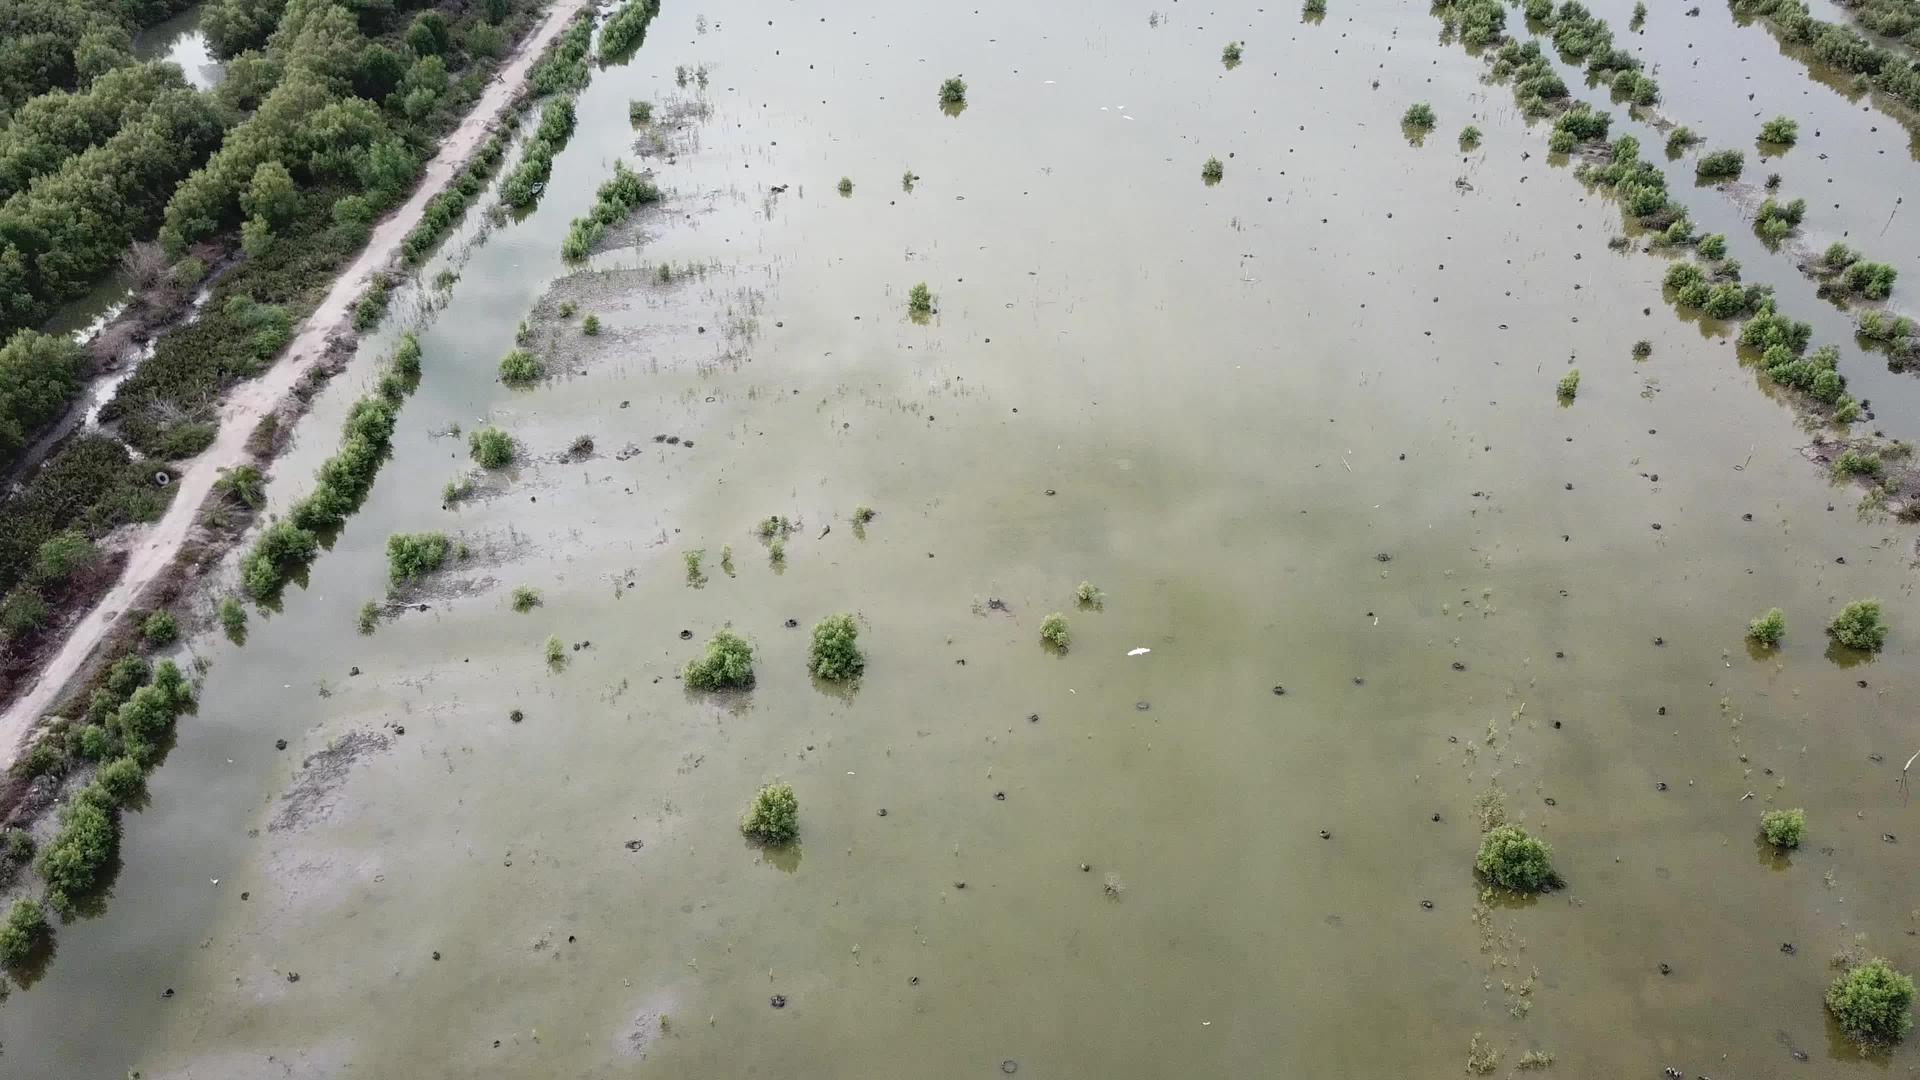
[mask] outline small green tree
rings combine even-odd
[[[565,662],[566,656],[566,648],[564,642],[556,635],[549,635],[543,646],[543,654],[547,663],[555,668]]]
[[[1040,626],[1040,637],[1044,643],[1062,651],[1067,649],[1072,639],[1066,617],[1058,611],[1044,617]]]
[[[510,386],[527,386],[544,376],[544,367],[532,353],[524,349],[517,348],[504,355],[499,364],[499,376],[502,382]]]
[[[1867,1046],[1882,1046],[1900,1041],[1914,1026],[1911,1011],[1915,990],[1912,978],[1894,969],[1884,959],[1875,958],[1851,968],[1832,982],[1825,995],[1826,1006],[1840,1026],[1856,1041]]]
[[[1558,877],[1551,864],[1552,846],[1531,836],[1517,824],[1503,824],[1486,832],[1475,860],[1476,869],[1495,884],[1518,891],[1536,892],[1551,888],[1558,884]]]
[[[1777,646],[1784,637],[1786,630],[1786,623],[1783,610],[1775,606],[1761,616],[1751,620],[1747,634],[1748,638],[1762,645],[1770,647]]]
[[[797,799],[790,784],[778,782],[765,785],[758,790],[742,817],[740,830],[751,839],[765,844],[782,845],[796,839],[798,831],[798,810]]]
[[[1474,125],[1468,125],[1462,129],[1458,140],[1460,148],[1464,151],[1469,151],[1477,147],[1482,141],[1482,131]]]
[[[0,964],[13,968],[26,960],[48,929],[48,923],[41,905],[33,899],[24,897],[16,900],[10,910],[4,924],[0,926]]]
[[[966,103],[967,91],[967,84],[958,76],[945,79],[942,83],[939,90],[939,100],[944,105],[958,105]]]
[[[1437,124],[1437,116],[1429,103],[1420,102],[1409,106],[1403,115],[1402,122],[1406,127],[1424,132],[1433,129]]]
[[[601,323],[597,315],[589,313],[582,321],[582,333],[587,336],[597,336],[601,328]]]
[[[831,681],[845,681],[858,677],[864,669],[865,659],[857,644],[858,626],[852,614],[842,613],[825,617],[813,628],[808,657],[808,668],[814,676]]]
[[[421,532],[417,533],[397,533],[389,536],[386,547],[391,585],[398,586],[439,569],[444,563],[450,548],[448,538],[442,532]]]
[[[1559,379],[1556,389],[1557,397],[1563,402],[1571,402],[1576,398],[1580,382],[1580,371],[1576,368],[1570,370]]]
[[[539,606],[543,602],[539,591],[531,587],[522,585],[514,588],[511,595],[511,606],[513,611],[517,613],[526,613]]]
[[[1761,833],[1766,841],[1775,847],[1784,849],[1797,848],[1801,843],[1804,833],[1806,819],[1804,809],[1774,809],[1763,812],[1760,818]]]
[[[148,616],[142,625],[142,634],[145,641],[150,647],[161,647],[171,644],[177,640],[179,635],[177,620],[169,611],[156,611]]]
[[[1763,123],[1759,135],[1759,142],[1788,146],[1794,145],[1797,140],[1797,122],[1785,116],[1777,116]]]
[[[710,638],[703,655],[689,662],[682,675],[687,687],[698,690],[719,690],[750,687],[753,683],[752,647],[747,640],[729,630],[721,629]]]
[[[248,616],[243,604],[234,596],[226,596],[220,602],[218,608],[218,617],[227,636],[231,639],[239,640],[245,633]]]
[[[1696,161],[1696,174],[1699,179],[1712,181],[1739,178],[1744,166],[1744,154],[1737,150],[1727,149],[1704,155]]]
[[[1889,628],[1883,620],[1880,602],[1876,599],[1864,599],[1849,602],[1834,617],[1828,627],[1828,633],[1843,646],[1868,651],[1880,651],[1884,646]]]
[[[470,457],[484,468],[499,469],[511,463],[514,457],[514,447],[511,437],[497,427],[490,426],[473,431],[469,437]]]
[[[932,313],[934,299],[927,284],[923,282],[918,282],[910,288],[908,298],[908,307],[911,314],[924,316]]]

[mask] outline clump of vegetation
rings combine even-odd
[[[909,313],[916,316],[926,316],[932,314],[934,298],[925,282],[918,282],[910,288],[908,296],[908,305]]]
[[[1884,299],[1890,294],[1892,286],[1897,277],[1897,270],[1891,265],[1861,260],[1856,260],[1847,265],[1841,275],[1841,282],[1849,293],[1856,294],[1870,300]]]
[[[597,188],[595,204],[587,216],[573,219],[561,247],[562,257],[572,262],[586,258],[608,229],[640,206],[658,202],[662,196],[651,177],[634,172],[618,159],[614,164],[614,176]]]
[[[1491,43],[1499,37],[1505,23],[1505,10],[1499,0],[1454,0],[1454,2],[1438,5],[1433,9],[1443,21],[1443,34],[1457,34],[1464,45],[1471,49],[1479,49]]]
[[[597,336],[602,328],[597,315],[589,313],[582,322],[582,333],[587,336]]]
[[[688,662],[683,673],[683,680],[689,688],[697,690],[720,690],[746,688],[753,685],[752,647],[747,640],[729,630],[721,629],[711,637],[702,656]]]
[[[722,544],[720,551],[720,564],[723,571],[730,577],[735,576],[735,569],[731,544]]]
[[[237,643],[244,637],[248,618],[244,605],[234,596],[222,597],[217,607],[217,616],[226,635]]]
[[[1315,18],[1324,16],[1326,12],[1326,0],[1304,0],[1302,9],[1304,16]]]
[[[571,300],[563,300],[558,304],[557,311],[560,318],[565,319],[570,319],[576,314],[578,309],[575,301]]]
[[[526,613],[541,605],[543,601],[541,593],[536,589],[529,586],[521,585],[514,588],[511,594],[511,609],[517,613]]]
[[[1758,140],[1763,143],[1785,146],[1793,146],[1797,140],[1797,122],[1785,116],[1777,116],[1763,123],[1759,133]]]
[[[1704,155],[1696,161],[1696,175],[1700,180],[1713,181],[1735,179],[1739,177],[1744,167],[1744,154],[1737,150],[1727,149]]]
[[[1089,581],[1083,581],[1078,586],[1075,593],[1077,603],[1084,608],[1098,608],[1104,606],[1104,593]]]
[[[1828,632],[1839,644],[1851,648],[1868,651],[1879,651],[1884,647],[1889,629],[1883,618],[1880,602],[1876,599],[1863,599],[1847,603],[1828,625]]]
[[[1063,614],[1056,612],[1048,615],[1042,620],[1040,627],[1040,637],[1044,643],[1058,650],[1064,651],[1070,646],[1071,636],[1067,620]]]
[[[47,902],[61,914],[72,914],[78,899],[95,889],[117,848],[118,837],[112,799],[102,789],[87,788],[61,808],[56,834],[39,852],[35,865],[47,885]]]
[[[939,102],[945,106],[965,105],[967,97],[967,84],[960,78],[956,76],[944,80],[939,89]]]
[[[853,192],[854,186],[853,181],[848,176],[842,176],[837,185],[837,189],[840,195],[844,197],[850,197]]]
[[[852,614],[843,613],[825,617],[813,627],[808,656],[809,671],[816,677],[830,681],[845,681],[857,677],[864,669],[865,659],[857,644],[858,626]]]
[[[1484,1039],[1482,1033],[1476,1031],[1470,1041],[1465,1064],[1465,1071],[1471,1075],[1488,1075],[1497,1070],[1501,1059],[1500,1049],[1492,1041]]]
[[[1209,185],[1218,184],[1224,177],[1224,164],[1216,157],[1209,157],[1202,167],[1201,174],[1203,181]]]
[[[543,649],[544,658],[549,666],[556,667],[564,663],[566,658],[566,648],[564,642],[556,635],[549,635],[544,644]]]
[[[1786,632],[1786,623],[1783,610],[1775,606],[1761,616],[1751,620],[1746,637],[1757,643],[1769,647],[1775,647],[1782,641]]]
[[[694,549],[683,552],[683,561],[685,566],[687,583],[692,586],[698,587],[707,581],[707,576],[703,573],[702,565],[705,553],[704,549]]]
[[[311,561],[318,549],[319,541],[313,533],[286,521],[280,521],[272,524],[263,532],[240,565],[243,586],[248,595],[258,601],[267,600],[277,595],[287,579]]]
[[[442,532],[421,532],[417,533],[397,533],[389,536],[386,546],[389,568],[390,585],[397,587],[441,568],[450,550],[448,538]]]
[[[1877,479],[1884,475],[1885,467],[1883,461],[1874,454],[1853,449],[1849,449],[1842,452],[1836,459],[1832,467],[1833,475],[1841,477],[1867,477]]]
[[[1885,959],[1875,958],[1854,966],[1833,981],[1824,995],[1827,1009],[1847,1034],[1864,1046],[1886,1046],[1901,1040],[1913,1027],[1911,1011],[1915,990],[1912,978],[1894,969]]]
[[[630,123],[636,126],[644,125],[650,123],[652,119],[653,108],[652,103],[648,101],[635,99],[629,102],[629,115]]]
[[[877,515],[873,508],[864,504],[859,504],[854,508],[851,519],[854,526],[863,526],[873,520]]]
[[[500,183],[500,197],[503,202],[517,210],[526,210],[535,204],[550,178],[553,159],[570,139],[576,124],[575,106],[571,96],[554,96],[544,104],[538,126],[523,148],[521,159]]]
[[[1629,28],[1633,31],[1639,31],[1644,25],[1648,13],[1644,0],[1636,0],[1629,22]]]
[[[787,844],[796,838],[798,833],[798,810],[797,799],[790,784],[779,782],[765,785],[758,790],[742,817],[741,832],[751,839],[765,844],[776,845]]]
[[[363,635],[372,635],[377,629],[382,607],[375,601],[369,600],[362,603],[358,611],[356,624],[358,632]]]
[[[473,495],[476,489],[474,483],[470,477],[462,476],[448,482],[443,486],[442,495],[443,506],[450,508]]]
[[[1241,63],[1243,54],[1242,43],[1237,41],[1230,41],[1223,47],[1221,55],[1223,64],[1230,70]]]
[[[1783,205],[1768,197],[1756,211],[1755,224],[1756,232],[1765,240],[1776,243],[1791,235],[1804,218],[1806,204],[1804,199],[1796,198]]]
[[[1669,157],[1676,157],[1692,147],[1704,141],[1704,137],[1694,132],[1688,126],[1682,125],[1673,129],[1668,135],[1665,145],[1665,150]]]
[[[503,468],[513,461],[516,452],[511,437],[497,427],[489,426],[472,431],[469,436],[470,457],[482,467],[489,469]]]
[[[544,366],[532,353],[524,349],[516,348],[506,354],[499,363],[499,376],[502,382],[510,386],[526,386],[542,378],[545,373]]]
[[[1698,242],[1697,249],[1702,258],[1717,261],[1725,258],[1727,247],[1727,242],[1724,234],[1712,233],[1701,237]]]
[[[1558,381],[1556,388],[1556,395],[1564,403],[1570,403],[1576,398],[1580,382],[1580,373],[1578,369],[1574,368],[1565,373]]]
[[[0,965],[16,967],[25,961],[35,947],[48,932],[48,923],[41,905],[31,898],[23,897],[16,900],[9,911],[4,924],[0,924]]]
[[[784,515],[771,515],[756,524],[755,531],[764,540],[770,540],[774,538],[784,536],[794,531],[795,527],[789,518]]]
[[[1651,357],[1653,350],[1652,343],[1646,339],[1642,339],[1635,342],[1631,349],[1631,354],[1634,360],[1643,361]]]
[[[1463,128],[1459,136],[1459,146],[1464,151],[1469,151],[1477,147],[1482,142],[1482,131],[1474,125],[1469,125]]]
[[[909,168],[903,172],[901,182],[902,190],[910,195],[913,191],[915,182],[920,178]]]
[[[1432,130],[1437,124],[1437,116],[1429,103],[1419,102],[1409,106],[1403,115],[1402,122],[1405,127],[1422,133]]]
[[[659,9],[659,0],[629,0],[605,20],[600,34],[599,55],[602,64],[616,64],[624,62],[643,44],[648,26]]]
[[[777,536],[768,541],[768,551],[770,562],[776,566],[784,564],[786,556],[786,549],[784,537]]]
[[[1770,809],[1762,813],[1760,820],[1761,833],[1766,842],[1777,848],[1787,849],[1798,848],[1803,838],[1806,820],[1804,809]]]
[[[147,617],[142,625],[142,637],[147,645],[154,648],[163,647],[171,644],[178,640],[179,632],[177,620],[172,613],[163,610],[154,612]]]
[[[1517,824],[1502,824],[1485,833],[1475,861],[1475,868],[1489,880],[1503,887],[1524,892],[1536,892],[1556,887],[1560,881],[1551,864],[1552,849],[1548,844],[1531,836]]]

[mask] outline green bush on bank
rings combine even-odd
[[[421,532],[417,533],[397,533],[389,536],[386,545],[389,568],[390,585],[396,588],[443,567],[451,546],[445,534],[440,532]]]
[[[617,159],[614,165],[614,176],[598,188],[595,204],[588,216],[574,219],[562,244],[562,256],[569,260],[585,259],[607,230],[638,207],[660,201],[661,195],[650,176],[633,172]]]
[[[601,30],[599,45],[599,54],[602,64],[621,64],[643,44],[648,26],[659,10],[659,0],[629,0],[607,19]]]
[[[858,677],[864,669],[865,657],[857,645],[858,627],[852,614],[841,613],[823,618],[812,630],[808,656],[809,671],[818,678],[830,681],[845,681]]]
[[[742,817],[741,830],[750,839],[770,845],[783,845],[795,839],[798,833],[797,798],[790,784],[778,782],[763,786],[756,793]]]

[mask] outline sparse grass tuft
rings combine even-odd
[[[715,633],[707,644],[704,654],[688,663],[683,672],[684,683],[690,688],[697,690],[724,690],[750,687],[754,681],[752,647],[748,641],[732,631],[723,629]]]
[[[1784,638],[1786,631],[1786,621],[1782,609],[1776,607],[1770,609],[1761,616],[1751,620],[1747,634],[1748,638],[1764,646],[1773,647],[1778,645]]]
[[[653,107],[651,102],[637,99],[629,101],[629,115],[630,123],[637,126],[651,123]]]
[[[1631,355],[1637,361],[1643,361],[1651,357],[1653,350],[1652,344],[1649,340],[1641,339],[1632,346]]]
[[[861,503],[855,507],[852,514],[852,523],[857,526],[862,526],[873,520],[877,515],[871,507]]]
[[[735,576],[735,568],[732,555],[732,549],[730,544],[722,544],[720,551],[720,567],[730,577]]]
[[[1458,140],[1460,148],[1464,151],[1469,151],[1479,146],[1482,140],[1482,131],[1474,125],[1469,125],[1462,129]]]
[[[1798,847],[1803,839],[1806,820],[1804,809],[1770,809],[1762,813],[1760,820],[1761,833],[1766,842],[1777,848],[1789,849]]]
[[[743,815],[740,826],[742,833],[751,839],[765,844],[782,845],[789,843],[798,836],[797,799],[790,784],[778,782],[765,785],[759,789]]]
[[[544,644],[543,649],[544,658],[549,666],[556,667],[564,663],[566,658],[566,648],[564,642],[556,635],[549,635]]]
[[[358,632],[363,635],[371,635],[377,628],[381,610],[380,606],[373,600],[368,600],[362,604],[358,612],[357,621]]]
[[[770,562],[776,566],[784,564],[786,556],[785,539],[777,535],[768,542],[768,551]]]
[[[854,186],[853,181],[848,176],[842,176],[839,181],[837,187],[838,193],[844,197],[849,197],[853,194]]]
[[[698,587],[706,582],[707,578],[703,571],[702,566],[705,553],[705,549],[694,549],[683,552],[683,561],[685,566],[687,583],[691,586]]]
[[[596,314],[587,314],[582,323],[582,333],[587,336],[597,336],[601,328],[601,323]]]
[[[1047,615],[1042,621],[1040,627],[1040,637],[1044,643],[1063,652],[1069,647],[1071,640],[1070,630],[1065,616],[1058,612]]]
[[[910,288],[908,296],[908,307],[910,314],[920,316],[930,315],[933,310],[934,298],[925,282],[918,282]]]
[[[227,636],[237,643],[244,637],[248,618],[245,607],[236,597],[226,596],[220,602],[217,609],[217,615]]]
[[[864,668],[865,659],[857,644],[858,626],[852,614],[841,613],[823,618],[813,629],[809,648],[808,663],[809,671],[816,677],[830,681],[847,681],[860,675]]]
[[[1828,633],[1842,646],[1869,651],[1879,651],[1884,647],[1889,629],[1883,618],[1880,602],[1876,599],[1865,599],[1849,602],[1834,616],[1828,627]]]
[[[542,594],[538,590],[528,586],[522,585],[514,588],[511,595],[511,606],[513,611],[517,613],[526,613],[543,604]]]
[[[1082,608],[1098,608],[1104,606],[1104,594],[1090,582],[1084,581],[1078,585],[1075,594],[1077,602]]]
[[[1242,43],[1235,41],[1231,41],[1223,47],[1221,55],[1223,64],[1230,69],[1237,66],[1241,63],[1243,54]]]

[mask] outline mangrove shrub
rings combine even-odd
[[[1878,1046],[1897,1042],[1911,1030],[1913,1023],[1911,1011],[1915,990],[1912,978],[1894,969],[1884,959],[1875,958],[1851,968],[1833,981],[1825,995],[1826,1006],[1836,1021],[1850,1036],[1863,1045]]]
[[[777,782],[765,785],[758,790],[742,817],[740,830],[749,838],[766,844],[779,845],[789,843],[798,836],[797,799],[790,784]]]
[[[714,634],[707,644],[704,654],[688,663],[683,673],[685,684],[695,690],[720,690],[750,687],[754,680],[751,645],[743,638],[729,630],[722,629]]]
[[[831,681],[845,681],[857,677],[864,669],[864,657],[857,644],[858,630],[857,623],[851,614],[842,613],[825,617],[813,628],[808,656],[808,666],[811,673],[817,677]]]
[[[1519,891],[1536,892],[1551,888],[1559,881],[1550,861],[1552,852],[1550,845],[1529,835],[1517,824],[1504,824],[1489,830],[1484,836],[1475,861],[1475,868],[1488,879],[1501,886]]]

